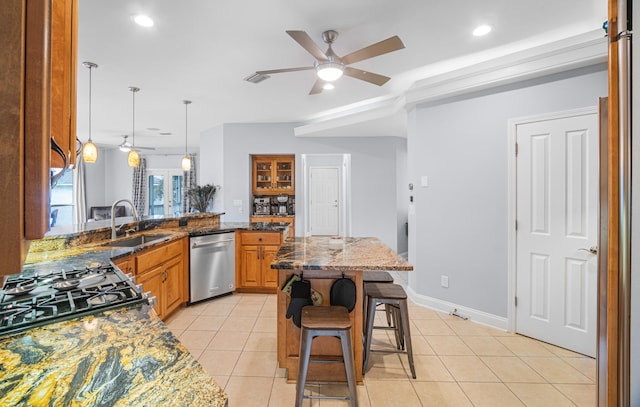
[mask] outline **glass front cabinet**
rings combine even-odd
[[[275,195],[280,194],[295,195],[295,155],[256,155],[252,157],[253,181],[252,189],[254,195]]]

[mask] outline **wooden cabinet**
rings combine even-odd
[[[137,254],[134,259],[122,259],[114,262],[122,271],[124,266],[132,268],[138,284],[142,284],[144,292],[149,291],[156,297],[157,301],[155,308],[156,312],[161,319],[165,318],[187,301],[188,295],[188,254],[185,254],[184,250],[188,237],[180,240],[153,247]]]
[[[0,222],[2,226],[3,240],[0,246],[0,276],[20,273],[29,247],[29,240],[42,238],[49,227],[49,176],[50,144],[49,133],[50,75],[51,61],[49,52],[50,14],[52,1],[47,0],[7,0],[2,2],[3,11],[0,15],[0,47],[2,54],[0,61],[0,72],[4,73],[0,86],[0,138],[3,142],[0,163],[0,183],[3,189],[0,195]]]
[[[289,231],[288,236],[295,236],[295,217],[291,216],[283,217],[285,216],[250,216],[250,222],[261,222],[284,223],[290,223]]]
[[[270,232],[242,231],[237,233],[236,243],[237,259],[237,264],[236,291],[241,292],[249,292],[276,293],[278,286],[278,279],[277,270],[271,269],[270,264],[275,257],[278,251],[282,241],[282,234],[279,232]]]
[[[135,275],[135,269],[134,271],[135,263],[135,259],[131,256],[125,256],[127,257],[116,259],[118,260],[113,260],[114,265],[120,269],[123,272],[127,274]]]
[[[77,0],[56,0],[52,2],[51,17],[51,109],[50,132],[52,141],[64,152],[65,158],[51,149],[51,167],[58,168],[74,166],[76,157],[76,99],[77,33],[78,8]]]
[[[295,155],[254,155],[252,158],[252,190],[254,195],[276,195],[280,194],[295,195]]]

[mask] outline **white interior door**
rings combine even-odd
[[[310,230],[312,235],[326,235],[333,236],[339,234],[339,168],[324,168],[312,167],[310,171]]]
[[[598,122],[596,113],[582,114],[524,123],[517,126],[516,137],[518,150],[517,161],[517,199],[516,332],[595,357],[597,336],[596,314],[597,310],[597,255],[586,250],[597,245],[598,163]]]

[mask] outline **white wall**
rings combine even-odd
[[[223,125],[202,132],[200,136],[200,152],[198,156],[198,172],[197,176],[199,185],[203,185],[207,184],[218,185],[222,187],[215,193],[212,210],[215,212],[223,212],[225,189],[223,183],[224,166],[223,143]],[[248,201],[243,199],[243,204],[247,210]]]
[[[222,152],[215,150],[219,143],[215,129],[201,134],[201,156],[216,160],[224,159],[223,194],[224,221],[248,221],[252,207],[250,202],[251,188],[250,154],[296,154],[296,216],[305,216],[301,211],[302,194],[301,183],[302,172],[300,154],[351,154],[352,182],[352,236],[377,236],[393,249],[397,247],[396,146],[405,144],[405,139],[385,137],[323,138],[305,138],[295,137],[293,132],[294,124],[224,124],[223,129],[223,147]],[[232,205],[234,200],[243,200],[242,212]],[[202,180],[211,176],[203,166]],[[296,234],[302,233],[301,225],[296,225]]]
[[[418,294],[502,317],[507,317],[507,171],[507,151],[513,146],[507,146],[507,120],[512,118],[596,105],[598,97],[607,95],[607,74],[603,65],[514,85],[424,106],[418,106],[409,112],[408,148],[409,182],[413,183],[416,214],[410,217],[410,228],[416,228],[408,247],[415,247],[415,253],[409,255],[416,271],[410,275],[409,286]],[[449,276],[449,288],[441,288],[440,275]],[[421,176],[428,176],[428,187],[420,187]]]

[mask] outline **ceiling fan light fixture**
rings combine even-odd
[[[321,79],[327,82],[332,82],[338,79],[343,75],[344,65],[341,63],[331,61],[316,64],[317,76]]]

